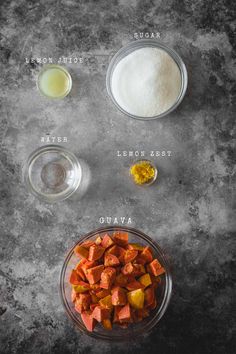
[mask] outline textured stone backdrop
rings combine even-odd
[[[220,0],[179,1],[175,0],[142,0],[78,1],[74,0],[10,1],[1,1],[1,73],[0,158],[1,262],[0,279],[1,287],[0,320],[1,354],[71,353],[98,353],[223,354],[233,354],[233,335],[236,329],[232,314],[233,296],[233,263],[235,259],[233,200],[233,184],[235,160],[233,153],[233,135],[235,112],[235,25],[236,6],[234,1]],[[78,332],[66,316],[60,301],[58,287],[59,274],[66,252],[80,236],[100,226],[99,216],[126,216],[132,218],[132,225],[153,237],[168,252],[173,270],[174,286],[172,300],[166,315],[150,335],[127,344],[98,342]],[[150,122],[132,120],[122,115],[113,105],[106,93],[105,77],[110,55],[132,40],[135,32],[160,32],[163,42],[176,49],[186,63],[189,75],[189,84],[186,97],[177,110],[166,118]],[[42,144],[40,139],[47,134],[51,136],[66,136],[69,142],[63,145],[87,161],[91,168],[93,178],[88,192],[82,200],[69,200],[53,205],[47,205],[28,194],[22,182],[22,167],[29,153]],[[74,86],[71,94],[63,101],[51,101],[39,96],[34,82],[41,65],[25,63],[25,57],[58,57],[62,55],[86,58],[84,64],[68,64]],[[154,158],[160,172],[158,182],[148,189],[136,188],[126,175],[133,158],[116,158],[116,150],[172,150],[171,158]]]

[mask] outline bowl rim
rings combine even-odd
[[[132,179],[134,184],[139,187],[147,187],[152,185],[156,182],[159,172],[155,164],[151,160],[147,159],[143,158],[145,159],[139,159],[133,162],[130,166],[129,170],[129,174],[131,178]],[[155,174],[152,180],[149,182],[142,184],[136,184],[133,178],[133,177],[130,172],[131,167],[137,164],[141,163],[142,162],[146,162],[150,163],[150,164],[155,170]]]
[[[83,172],[79,161],[75,154],[69,150],[59,145],[53,144],[47,144],[49,145],[40,146],[29,155],[23,167],[23,179],[25,184],[27,188],[32,194],[45,202],[51,203],[55,203],[66,199],[70,197],[78,188],[81,182],[82,178],[82,174]],[[66,157],[75,168],[78,169],[80,177],[77,181],[74,181],[73,188],[69,189],[64,190],[67,192],[61,192],[51,197],[46,194],[39,193],[32,185],[30,181],[30,167],[33,162],[42,154],[46,153],[51,151],[55,151],[64,154]]]
[[[47,64],[42,67],[37,76],[36,83],[37,88],[40,93],[43,97],[47,97],[49,99],[55,100],[59,100],[64,98],[71,92],[72,86],[72,78],[70,73],[67,68],[61,65],[57,64]],[[69,85],[67,90],[63,95],[56,97],[51,96],[44,93],[40,87],[40,82],[39,84],[40,78],[46,70],[56,68],[64,72],[66,76],[67,76],[69,81]]]
[[[117,108],[125,115],[138,120],[149,121],[164,117],[169,114],[177,108],[182,101],[185,95],[187,89],[188,83],[188,75],[186,67],[184,62],[178,53],[173,49],[168,46],[160,40],[154,39],[140,39],[131,42],[120,48],[112,58],[108,66],[106,77],[106,86],[107,92],[112,101]],[[167,110],[158,115],[150,117],[146,117],[134,115],[124,110],[118,103],[113,95],[111,81],[113,72],[117,63],[121,60],[127,55],[134,51],[144,47],[152,47],[161,49],[168,53],[175,62],[180,70],[181,78],[181,87],[180,92],[174,104]]]
[[[60,295],[63,306],[67,315],[72,321],[76,327],[82,332],[94,338],[107,341],[126,341],[130,340],[134,337],[136,338],[150,332],[156,324],[160,321],[167,309],[171,298],[172,292],[172,277],[169,264],[166,258],[166,256],[162,248],[150,237],[144,233],[134,228],[126,226],[108,226],[96,229],[84,235],[71,247],[66,256],[60,273],[59,282],[60,285],[59,288]],[[134,234],[145,241],[154,248],[156,254],[158,252],[158,257],[161,261],[166,270],[165,277],[165,287],[162,302],[157,312],[153,318],[148,322],[144,328],[139,328],[138,330],[134,330],[134,333],[126,335],[125,331],[120,335],[114,335],[114,331],[109,332],[105,335],[98,332],[89,332],[83,324],[78,320],[78,316],[71,312],[67,299],[65,295],[64,280],[67,267],[69,261],[73,253],[75,247],[80,244],[87,239],[93,237],[97,234],[107,232],[113,232],[115,231],[124,231],[129,232]]]

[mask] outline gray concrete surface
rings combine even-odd
[[[233,152],[233,137],[235,113],[235,5],[233,1],[179,1],[175,0],[161,1],[132,0],[92,1],[59,0],[37,1],[1,1],[1,97],[0,133],[1,143],[0,157],[1,265],[0,278],[1,288],[0,321],[1,353],[64,353],[104,353],[217,354],[232,354],[235,325],[232,314],[233,302],[233,263],[235,259],[233,199],[233,188],[235,160]],[[151,334],[128,344],[98,342],[78,332],[66,316],[61,304],[58,288],[59,274],[66,252],[81,235],[101,226],[99,217],[132,217],[131,225],[153,237],[167,251],[173,270],[174,287],[172,300],[166,315]],[[166,118],[150,122],[132,120],[117,111],[106,93],[105,76],[111,54],[130,41],[140,32],[160,34],[163,42],[176,49],[186,63],[189,75],[189,84],[186,97],[178,109]],[[67,143],[60,143],[81,157],[90,165],[92,176],[90,188],[82,200],[69,200],[53,205],[47,205],[29,194],[22,183],[22,167],[31,151],[45,144],[40,140],[47,135],[67,138]],[[56,61],[61,56],[83,59],[83,63],[66,65],[73,77],[73,90],[67,98],[61,101],[51,101],[40,96],[36,89],[35,78],[42,65],[28,64],[24,58],[51,57]],[[128,177],[128,167],[135,159],[117,156],[117,150],[171,151],[171,156],[153,158],[159,169],[158,182],[148,189],[136,188]]]

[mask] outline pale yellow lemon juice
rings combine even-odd
[[[37,85],[41,93],[46,96],[50,98],[63,98],[68,95],[71,89],[72,85],[72,80],[70,75],[68,71],[63,67],[59,65],[46,65],[39,74],[37,82]]]

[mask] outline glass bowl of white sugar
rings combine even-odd
[[[188,79],[187,71],[184,63],[180,56],[172,49],[161,42],[156,40],[146,39],[142,39],[130,43],[122,48],[115,54],[111,60],[107,71],[106,84],[108,93],[116,107],[125,114],[133,118],[143,120],[150,120],[160,118],[167,115],[175,109],[183,99],[186,92]]]

